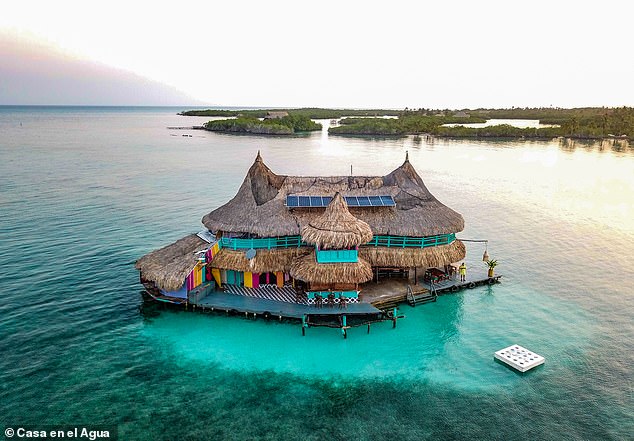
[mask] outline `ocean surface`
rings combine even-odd
[[[435,440],[456,439],[627,440],[634,434],[634,291],[634,149],[623,144],[567,142],[459,141],[418,138],[383,139],[328,137],[326,132],[289,138],[226,135],[166,127],[200,125],[206,118],[176,116],[177,108],[58,108],[0,107],[0,425],[38,424],[116,424],[121,440],[265,439],[270,440]],[[298,324],[175,311],[144,303],[134,261],[146,253],[200,229],[202,216],[234,196],[258,150],[272,170],[281,174],[348,175],[384,175],[401,164],[407,150],[411,161],[437,198],[463,215],[467,228],[458,237],[489,240],[488,253],[500,262],[496,272],[503,275],[502,283],[441,297],[436,303],[400,309],[406,316],[394,330],[389,323],[350,330],[347,341],[334,329],[309,328],[304,338]],[[516,342],[546,357],[545,365],[521,375],[494,361],[493,352]],[[471,271],[484,271],[482,243],[468,243],[467,264]]]

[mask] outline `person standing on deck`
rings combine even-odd
[[[467,268],[464,262],[462,262],[459,268],[460,279],[462,283],[466,281],[466,272]]]

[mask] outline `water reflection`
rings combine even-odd
[[[582,148],[588,151],[608,152],[606,151],[621,153],[634,152],[634,146],[631,145],[628,139],[613,138],[597,140],[583,140],[567,138],[559,138],[558,140],[561,150],[565,152],[573,152],[578,147]]]

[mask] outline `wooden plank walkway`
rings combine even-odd
[[[463,289],[471,289],[483,285],[492,285],[499,282],[502,275],[496,275],[491,278],[485,275],[481,275],[483,276],[467,277],[466,281],[462,282],[459,280],[459,276],[456,276],[456,280],[446,280],[435,283],[435,287],[438,294],[439,295],[458,292]],[[422,283],[421,286],[429,287],[428,283]]]
[[[435,290],[437,295],[444,295],[458,292],[464,289],[469,289],[484,285],[490,285],[498,283],[502,275],[496,275],[491,279],[485,273],[468,276],[466,282],[461,282],[458,275],[453,279],[446,280],[435,284]],[[409,302],[408,298],[407,287],[407,281],[400,285],[396,285],[384,290],[389,294],[378,296],[375,292],[370,296],[370,300],[373,306],[385,311],[397,307],[401,304]],[[425,297],[426,293],[430,294],[430,287],[429,283],[423,281],[421,276],[417,285],[411,285],[411,289],[413,290],[416,297]],[[373,291],[381,291],[383,287],[379,286],[377,288],[372,287]]]
[[[231,294],[226,292],[215,291],[197,302],[196,307],[207,309],[226,311],[235,311],[241,313],[263,315],[267,314],[273,316],[300,319],[306,315],[363,315],[382,314],[382,311],[367,303],[348,304],[346,308],[330,307],[324,307],[318,308],[312,305],[293,303],[240,295]]]

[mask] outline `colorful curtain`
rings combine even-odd
[[[284,273],[282,272],[276,272],[276,282],[278,287],[281,288],[284,286]]]
[[[250,288],[254,287],[253,286],[253,273],[249,272],[244,272],[244,286]]]
[[[220,270],[216,268],[212,268],[211,272],[213,277],[213,278],[218,286],[218,287],[222,287],[222,280]]]

